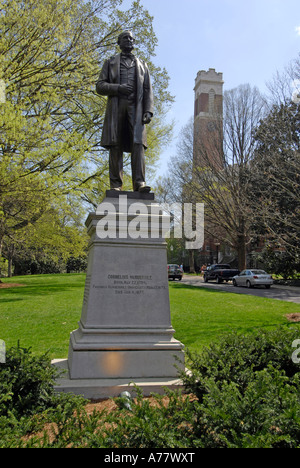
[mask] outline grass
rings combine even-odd
[[[286,315],[292,313],[300,313],[300,304],[291,303],[252,296],[231,293],[173,283],[170,286],[170,295],[173,327],[177,330],[175,337],[184,343],[190,350],[198,351],[205,345],[217,340],[220,335],[233,332],[248,334],[258,329],[273,329],[279,326],[300,326],[287,320]]]
[[[81,313],[84,290],[85,274],[64,274],[62,275],[43,275],[16,277],[11,279],[4,279],[5,283],[19,283],[25,286],[4,289],[0,289],[0,339],[4,340],[8,347],[16,345],[19,339],[22,347],[31,347],[34,354],[42,354],[48,350],[52,358],[67,358],[70,332],[77,328]],[[287,326],[299,326],[288,322],[285,315],[300,312],[300,305],[286,302],[224,292],[190,286],[177,283],[170,283],[170,293],[172,324],[176,331],[175,337],[181,341],[191,350],[198,351],[205,345],[217,340],[219,336],[227,332],[236,331],[240,333],[249,333],[260,328],[271,329],[280,325]]]
[[[51,357],[61,358],[67,357],[70,332],[77,328],[81,313],[84,288],[85,275],[43,275],[16,277],[2,282],[23,283],[24,287],[0,289],[0,338],[6,342],[6,346],[14,346],[19,339],[22,347],[31,347],[34,353],[41,354],[49,350]]]

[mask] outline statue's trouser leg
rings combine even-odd
[[[134,144],[131,156],[132,176],[133,190],[138,192],[139,187],[145,185],[145,150],[143,144]]]
[[[131,155],[132,181],[134,191],[138,191],[140,187],[145,185],[145,149],[143,144],[133,143],[134,136],[135,114],[136,112],[134,103],[126,99],[120,99],[118,109],[118,130],[119,134],[118,141],[120,142],[119,146],[110,147],[110,185],[112,189],[121,188],[123,184],[123,152],[124,148],[132,148]]]
[[[121,188],[123,184],[123,151],[118,146],[114,146],[110,148],[109,157],[110,184],[110,188],[113,189]]]
[[[145,149],[143,144],[134,143],[134,132],[136,113],[136,105],[130,99],[124,102],[123,99],[119,109],[121,107],[123,115],[125,118],[123,121],[123,129],[125,129],[125,133],[123,135],[123,141],[127,140],[127,144],[132,148],[131,155],[132,181],[134,191],[138,191],[140,186],[145,185]]]

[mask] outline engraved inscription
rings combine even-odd
[[[107,281],[105,285],[93,284],[93,288],[96,289],[107,290],[113,292],[117,295],[142,295],[146,292],[159,290],[166,289],[166,286],[161,284],[155,284],[152,275],[121,275],[111,274],[107,276]]]

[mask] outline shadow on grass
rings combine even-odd
[[[79,289],[83,291],[84,287],[84,278],[76,277],[78,281],[74,281],[74,277],[66,278],[63,281],[59,276],[55,277],[51,276],[51,280],[47,279],[47,275],[40,275],[38,276],[31,276],[22,280],[23,278],[18,280],[20,287],[16,286],[1,289],[0,294],[0,302],[7,302],[20,301],[26,297],[35,296],[41,296],[50,295],[58,293],[63,293],[67,291]],[[34,280],[34,284],[30,283]]]
[[[7,303],[21,301],[24,299],[22,298],[3,298],[0,294],[0,301],[1,305],[3,303]]]

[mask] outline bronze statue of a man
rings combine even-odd
[[[132,183],[134,191],[148,192],[152,189],[145,184],[145,148],[147,148],[147,139],[145,125],[150,123],[153,115],[153,95],[149,71],[146,63],[140,60],[132,54],[135,40],[131,31],[126,31],[119,35],[118,42],[122,53],[105,61],[96,86],[97,93],[108,97],[106,112],[101,141],[101,146],[109,150],[110,188],[116,190],[122,190],[123,180],[123,152],[131,152]]]

